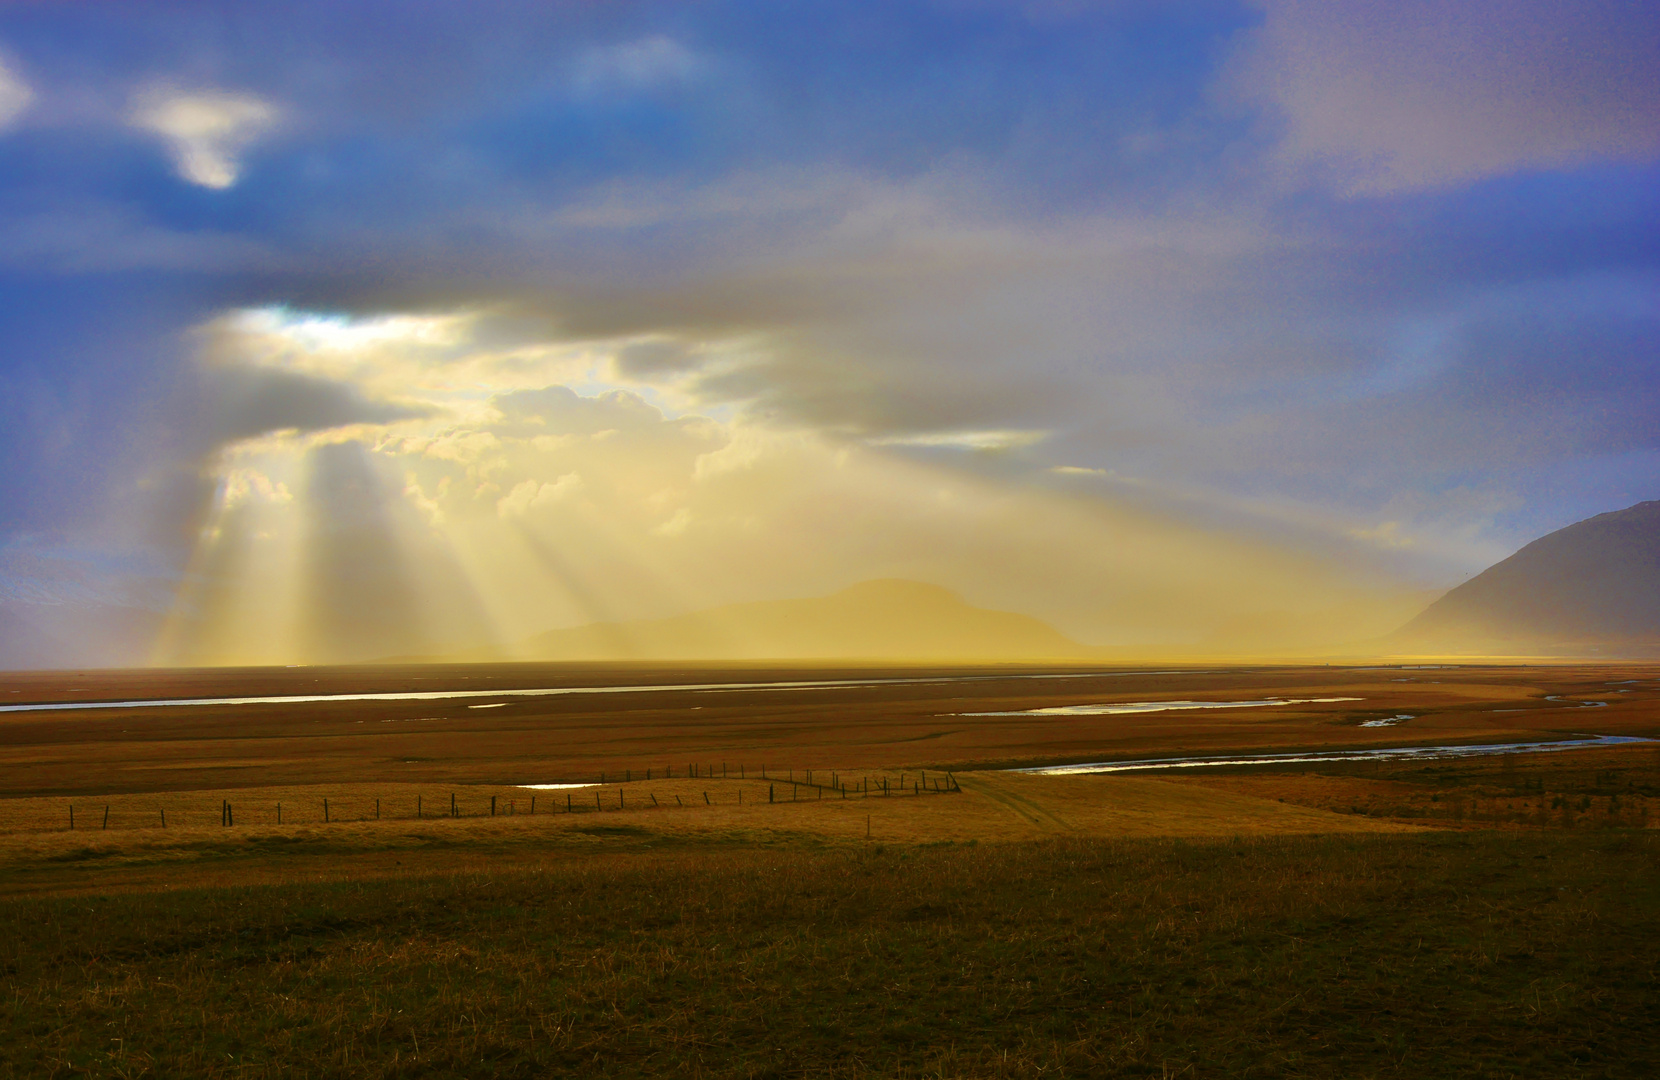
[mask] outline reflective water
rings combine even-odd
[[[103,709],[290,704],[372,701],[434,701],[489,698],[543,697],[588,694],[617,694],[663,692],[704,692],[773,691],[896,685],[914,685],[1016,680],[1067,680],[1197,672],[1153,671],[1105,671],[1084,673],[916,677],[651,685],[590,686],[517,689],[383,692],[178,699],[140,699],[108,701],[49,702],[0,705],[0,713]]]
[[[1359,750],[1334,750],[1306,752],[1182,757],[1021,768],[1006,771],[1044,775],[1092,774],[1165,769],[1211,767],[1230,765],[1294,764],[1326,762],[1464,758],[1516,753],[1547,752],[1660,741],[1652,739],[1622,736],[1580,736],[1572,739],[1522,743],[1471,745],[1451,745]]]
[[[1249,708],[1317,703],[1345,702],[1364,700],[1357,697],[1329,697],[1308,699],[1268,699],[1225,701],[1173,700],[1169,701],[1112,703],[1075,705],[1022,710],[961,713],[956,715],[975,716],[1035,716],[1131,714],[1202,709]]]

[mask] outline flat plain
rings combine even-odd
[[[26,674],[0,677],[0,697],[12,703],[466,691],[474,697],[0,711],[0,965],[11,988],[0,1013],[0,1076],[931,1075],[1642,1076],[1660,1049],[1652,1014],[1660,1000],[1660,743],[1452,759],[1335,761],[1061,776],[1006,771],[1066,763],[1269,752],[1534,742],[1583,735],[1660,736],[1660,668],[1623,666],[1307,667],[1158,670],[657,668],[540,666]],[[1108,713],[1028,710],[1226,701],[1278,704]],[[619,686],[655,689],[517,697],[504,691]]]

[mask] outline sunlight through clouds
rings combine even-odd
[[[1388,601],[1348,584],[1338,567],[1195,528],[1152,510],[1023,486],[956,466],[938,455],[1012,454],[1044,440],[1043,431],[963,431],[869,439],[751,416],[734,400],[724,421],[696,411],[695,379],[673,365],[647,365],[649,382],[630,381],[622,357],[662,339],[502,340],[486,332],[481,313],[349,318],[271,308],[227,315],[201,333],[208,363],[216,369],[279,371],[339,386],[373,409],[395,392],[404,411],[384,419],[272,431],[225,444],[215,465],[221,487],[164,653],[175,662],[259,662],[438,654],[488,646],[509,657],[545,629],[597,621],[654,617],[766,596],[823,594],[872,577],[918,577],[954,588],[983,605],[1033,611],[1080,640],[1114,642],[1199,640],[1249,621],[1265,604],[1346,611],[1381,632],[1399,612]],[[718,340],[673,345],[718,356],[726,347]]]
[[[3,595],[75,595],[80,551],[123,551],[138,596],[176,596],[165,656],[320,660],[520,648],[527,636],[574,623],[670,616],[704,606],[829,594],[871,579],[911,579],[1044,620],[1079,642],[1245,650],[1382,633],[1406,609],[1554,528],[1653,496],[1660,474],[1653,235],[1660,140],[1653,4],[1247,0],[1217,4],[610,4],[400,5],[396,18],[365,18],[349,4],[129,5],[98,3],[0,5],[0,263],[6,267],[0,542],[69,553],[0,574]],[[156,638],[149,600],[67,617],[45,604],[0,603],[0,662],[135,662]]]

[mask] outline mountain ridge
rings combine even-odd
[[[1566,655],[1660,654],[1660,500],[1650,500],[1579,521],[1537,539],[1447,593],[1390,637],[1391,644],[1432,652],[1456,648],[1485,653],[1527,652]]]
[[[492,650],[489,658],[500,659],[505,651],[525,660],[737,660],[1022,661],[1088,659],[1096,653],[1033,616],[976,607],[945,587],[901,579],[874,579],[819,597],[744,602],[654,619],[592,623],[536,634],[508,650]]]

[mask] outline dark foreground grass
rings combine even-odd
[[[993,846],[795,850],[697,847],[598,854],[490,874],[0,902],[0,1076],[246,1077],[819,1076],[1640,1077],[1660,1059],[1660,836],[1631,831],[1581,835],[1525,832],[1287,839],[1210,843],[1070,841]]]

